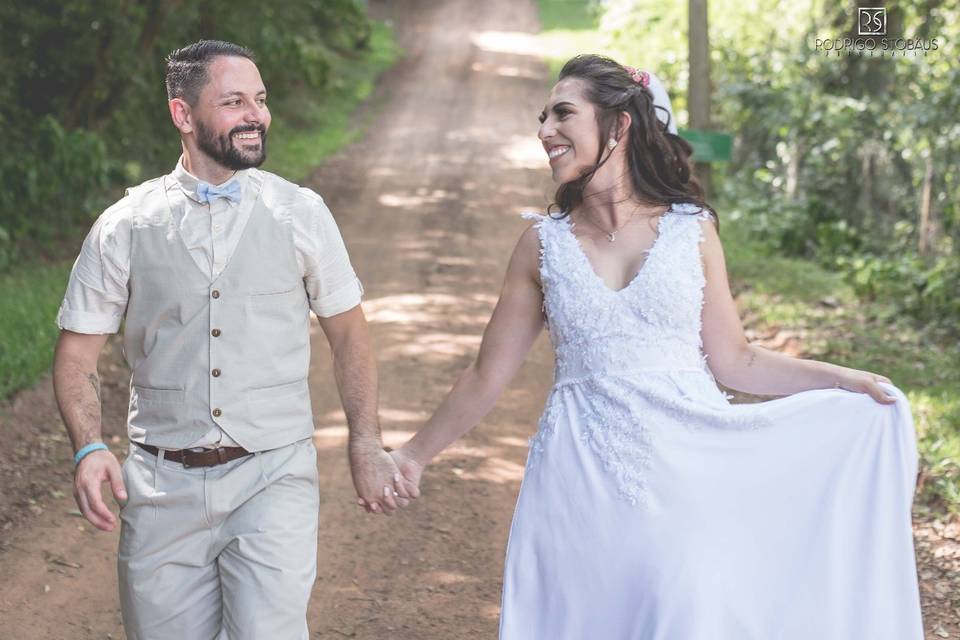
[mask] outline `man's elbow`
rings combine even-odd
[[[341,360],[354,358],[358,352],[370,351],[370,338],[368,326],[362,314],[349,312],[338,317],[334,321],[329,320],[321,321],[321,327],[324,331],[334,357]]]

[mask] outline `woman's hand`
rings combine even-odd
[[[844,367],[839,374],[834,386],[855,392],[865,393],[881,404],[892,404],[896,402],[896,398],[885,391],[879,383],[893,384],[889,378],[878,374]]]
[[[419,486],[422,474],[425,466],[416,460],[406,449],[406,447],[395,450],[389,452],[395,463],[399,471],[401,477],[397,484],[403,484],[408,495],[412,498],[416,498],[420,496],[420,490]]]

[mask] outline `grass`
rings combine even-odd
[[[52,363],[53,348],[59,332],[55,322],[56,314],[63,296],[72,262],[57,262],[48,264],[33,264],[21,267],[0,276],[0,383],[0,397],[5,397],[14,391],[32,385],[41,374],[49,369]]]
[[[584,0],[538,0],[541,29],[538,39],[549,65],[552,77],[556,77],[566,60],[579,53],[600,53],[611,54],[607,47],[606,40],[597,29],[597,17],[590,3]]]
[[[301,181],[328,156],[361,135],[365,121],[357,121],[352,117],[359,104],[370,95],[380,74],[392,65],[400,53],[391,31],[384,23],[374,22],[370,51],[356,58],[344,59],[332,72],[335,79],[322,95],[301,95],[277,107],[273,122],[269,159],[264,168],[294,181]],[[5,398],[17,390],[30,386],[51,367],[54,346],[59,332],[55,319],[69,276],[72,261],[46,262],[33,261],[0,275],[0,398]]]
[[[758,241],[750,237],[734,217],[723,213],[735,211],[735,203],[719,202],[722,238],[731,282],[738,299],[738,307],[747,324],[762,333],[781,328],[801,333],[805,357],[879,373],[890,378],[910,399],[917,431],[924,480],[915,506],[919,512],[960,515],[960,390],[960,345],[950,343],[897,315],[890,306],[877,301],[859,300],[840,273],[831,273],[811,261],[774,255]],[[552,72],[556,73],[567,59],[579,53],[594,52],[619,57],[600,30],[590,0],[538,0],[542,29],[539,39]]]

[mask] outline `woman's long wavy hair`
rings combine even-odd
[[[690,202],[711,213],[715,222],[719,226],[717,214],[705,201],[702,188],[692,173],[691,158],[692,148],[685,140],[668,131],[668,125],[657,118],[656,109],[666,110],[654,104],[654,98],[649,89],[634,81],[626,68],[610,58],[593,54],[577,56],[568,61],[561,70],[558,81],[568,78],[579,78],[585,82],[585,98],[595,106],[599,128],[599,150],[595,165],[576,179],[560,185],[548,210],[559,212],[561,218],[583,203],[585,188],[597,171],[609,158],[603,158],[607,140],[616,136],[620,112],[627,112],[631,117],[627,160],[634,198],[645,204],[662,205]]]

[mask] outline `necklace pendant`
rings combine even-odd
[[[607,237],[609,242],[614,242],[616,238],[616,232],[607,232]]]

